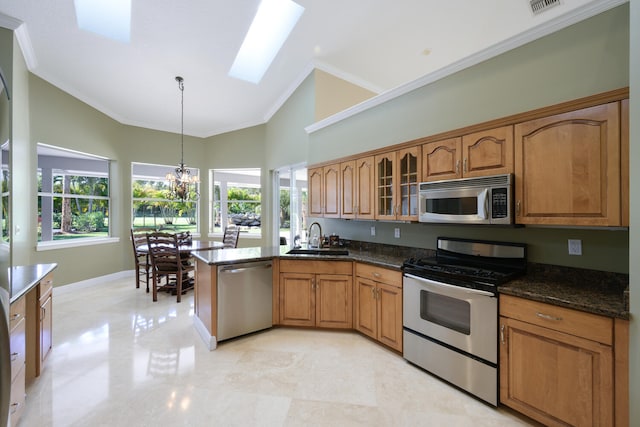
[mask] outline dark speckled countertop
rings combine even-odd
[[[498,291],[503,294],[512,295],[551,304],[615,318],[629,319],[629,303],[628,296],[629,276],[625,274],[609,272],[530,263],[526,275],[499,286]]]
[[[497,288],[500,293],[516,296],[615,318],[629,319],[629,305],[628,294],[629,276],[624,274],[540,264],[529,263],[527,274]],[[348,249],[349,255],[287,255],[288,247],[248,248],[193,252],[195,257],[208,264],[226,264],[277,257],[282,258],[336,260],[349,260],[368,263],[401,271],[402,264],[408,257],[427,257],[435,255],[435,251],[431,250],[353,241],[339,249]]]

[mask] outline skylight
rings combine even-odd
[[[260,81],[304,11],[303,7],[290,0],[262,0],[257,12],[231,68],[229,72],[229,76],[256,84]]]
[[[74,0],[78,27],[83,30],[89,31],[109,38],[118,41],[126,43],[130,42],[131,10],[131,0]]]

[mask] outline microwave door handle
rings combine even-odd
[[[478,194],[477,199],[477,206],[478,216],[482,219],[488,219],[488,195],[489,189],[484,189]]]

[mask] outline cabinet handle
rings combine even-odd
[[[14,321],[18,320],[21,316],[21,314],[20,313],[16,313],[12,315],[10,321]]]
[[[536,316],[547,320],[557,321],[561,321],[564,319],[561,317],[557,317],[550,315],[538,312],[536,312]]]
[[[521,204],[520,200],[517,200],[516,205],[516,215],[519,216],[520,216]]]
[[[14,353],[11,353],[11,362],[16,361],[18,358],[20,354],[21,353],[16,352],[12,352]]]
[[[21,403],[19,402],[15,403],[12,403],[10,406],[10,414],[13,414],[17,412],[19,407],[21,406]]]
[[[46,315],[46,309],[45,307],[41,307],[41,316],[40,320],[41,322],[45,319]]]
[[[503,323],[500,328],[500,338],[501,344],[505,344],[505,337],[504,333],[505,329],[505,325]]]
[[[372,287],[371,289],[372,297],[373,299],[377,298],[375,296],[375,287]]]
[[[465,173],[469,172],[467,170],[468,159],[466,158],[465,157],[464,162],[463,172]]]
[[[458,177],[460,174],[460,161],[459,158],[456,162],[455,171],[455,173]]]

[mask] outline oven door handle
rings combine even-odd
[[[461,286],[452,285],[436,281],[431,279],[427,279],[417,276],[410,274],[405,273],[404,275],[426,285],[433,285],[444,288],[453,290],[464,293],[482,296],[491,297],[495,297],[495,294],[485,291],[476,289],[468,288]]]

